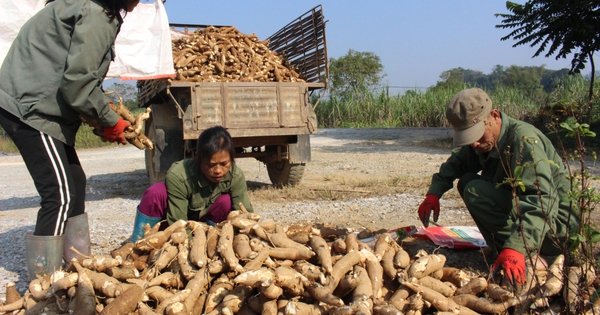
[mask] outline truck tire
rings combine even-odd
[[[301,163],[295,164],[289,162],[289,160],[282,160],[282,161],[270,163],[267,163],[267,168],[270,179],[273,185],[280,186],[294,186],[300,183],[304,172],[305,167],[305,163]]]

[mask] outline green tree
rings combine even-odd
[[[591,66],[591,80],[588,93],[589,102],[587,118],[589,123],[591,119],[595,68],[593,58],[594,52],[600,50],[600,41],[598,36],[600,29],[600,2],[585,0],[531,0],[522,5],[507,0],[506,4],[509,14],[495,14],[503,19],[501,23],[496,28],[513,29],[509,34],[501,38],[501,40],[513,39],[517,41],[512,47],[528,44],[532,47],[538,46],[533,58],[545,52],[545,58],[556,54],[556,59],[565,58],[572,54],[570,73],[578,73],[585,68],[585,64],[589,59]]]
[[[544,66],[540,67],[521,67],[513,65],[505,69],[505,73],[501,81],[503,86],[519,88],[524,94],[524,95],[537,102],[542,103],[546,94],[543,89],[541,82],[544,69]]]
[[[103,90],[107,93],[109,93],[108,96],[113,103],[117,104],[119,95],[123,99],[123,103],[128,109],[133,110],[137,109],[138,106],[137,101],[137,91],[136,86],[131,84],[125,83],[114,83]]]
[[[385,75],[383,71],[383,66],[379,57],[371,52],[360,52],[350,49],[347,54],[339,58],[330,58],[330,90],[333,95],[338,95],[342,97],[347,96],[351,94],[358,95],[365,91],[371,90],[379,85]]]
[[[441,85],[448,86],[460,86],[464,84],[464,83],[468,83],[478,87],[485,88],[489,88],[489,77],[483,73],[483,72],[460,67],[444,71],[440,76],[444,83]]]
[[[549,70],[545,69],[542,74],[541,85],[543,86],[546,93],[551,93],[555,88],[555,87],[561,80],[569,75],[569,69],[564,68],[559,70],[553,71],[555,70]],[[581,76],[581,74],[576,74],[576,76]]]
[[[464,86],[477,87],[483,88],[491,93],[499,89],[508,88],[514,88],[520,90],[523,95],[540,104],[545,103],[548,95],[562,78],[568,74],[569,69],[553,70],[548,70],[543,66],[523,67],[514,65],[507,67],[497,65],[492,68],[491,74],[485,74],[480,71],[465,69],[460,67],[447,70],[441,73],[440,78],[442,80],[437,82],[436,87],[441,88],[445,88],[454,90]]]

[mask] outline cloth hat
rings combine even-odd
[[[454,130],[453,141],[453,145],[456,147],[473,144],[483,136],[485,129],[484,120],[487,119],[492,109],[492,102],[489,96],[482,89],[476,88],[470,88],[457,93],[447,105],[446,110],[446,117]]]

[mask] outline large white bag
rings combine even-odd
[[[115,44],[116,57],[110,66],[107,78],[118,78],[122,81],[129,80],[139,80],[174,77],[175,73],[173,62],[171,40],[168,18],[162,0],[155,0],[153,4],[138,4],[134,10],[126,15],[120,32],[117,37]]]
[[[124,23],[115,43],[116,58],[111,64],[107,78],[119,78],[123,80],[138,80],[171,77],[175,75],[173,63],[169,24],[165,8],[161,0],[155,0],[154,3],[145,4],[139,3],[134,10],[126,15]],[[45,0],[0,0],[0,12],[2,12],[2,19],[0,19],[0,63],[3,61],[13,41],[21,27],[27,20],[45,6]]]
[[[45,1],[43,0],[0,0],[0,12],[2,12],[2,17],[0,20],[0,64],[2,63],[11,45],[23,24],[32,16],[44,7]]]

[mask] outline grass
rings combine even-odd
[[[13,142],[8,136],[4,135],[0,135],[0,152],[7,153],[18,153],[18,150],[16,146]]]
[[[465,85],[450,87],[433,87],[423,92],[410,91],[403,95],[390,95],[388,88],[359,95],[350,95],[342,98],[334,96],[321,100],[315,110],[320,128],[410,127],[449,127],[445,114],[445,105],[459,91],[470,87]],[[493,102],[494,107],[513,118],[531,123],[548,135],[556,147],[560,146],[557,140],[562,137],[567,148],[573,148],[575,143],[570,139],[551,133],[551,124],[557,130],[556,126],[569,117],[574,117],[581,122],[590,123],[590,130],[598,130],[600,126],[600,98],[596,97],[592,103],[588,102],[589,81],[579,77],[567,77],[556,84],[554,91],[543,99],[532,100],[527,92],[514,87],[500,87],[488,92]],[[600,137],[585,140],[589,151],[597,151],[600,147]],[[600,83],[596,82],[596,90],[600,90]],[[317,101],[315,96],[311,101]]]
[[[90,126],[83,125],[78,132],[76,136],[76,147],[85,149],[88,148],[93,148],[113,146],[117,146],[116,144],[107,142],[103,142],[100,137],[93,133],[93,128],[89,127]]]
[[[423,92],[413,92],[402,95],[389,95],[387,89],[358,96],[350,96],[343,98],[332,97],[321,101],[316,111],[320,126],[326,128],[341,128],[350,127],[354,128],[369,127],[449,127],[445,117],[445,104],[458,92],[468,86],[462,86],[454,88],[433,88]],[[494,101],[495,107],[514,118],[522,119],[528,115],[539,110],[540,105],[536,104],[517,89],[501,88],[493,92],[490,96]]]

